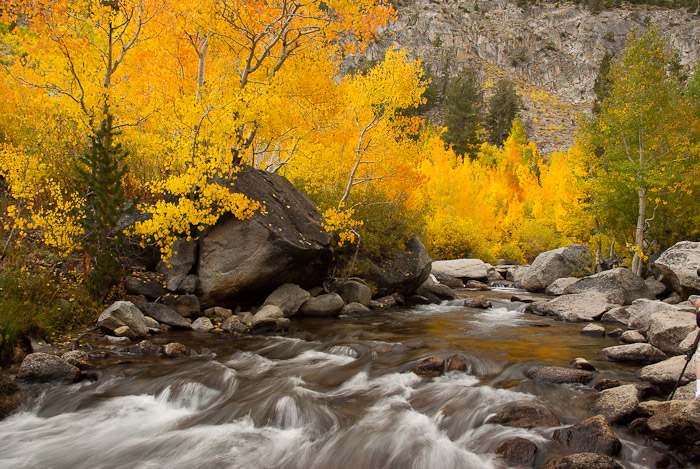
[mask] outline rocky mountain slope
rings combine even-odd
[[[604,51],[609,51],[617,56],[624,47],[626,35],[634,28],[642,29],[649,24],[655,24],[669,39],[670,44],[678,51],[680,61],[689,71],[700,57],[700,17],[682,10],[632,6],[594,13],[582,6],[571,3],[545,3],[524,7],[502,0],[406,0],[397,6],[398,17],[381,35],[377,43],[368,49],[364,57],[350,58],[356,64],[363,60],[381,59],[387,47],[398,46],[408,49],[434,71],[445,70],[452,76],[464,67],[470,67],[480,71],[486,91],[499,79],[508,78],[514,81],[526,105],[523,117],[530,138],[546,153],[569,146],[573,142],[576,114],[590,110],[594,98],[593,85]]]

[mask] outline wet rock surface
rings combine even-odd
[[[563,444],[574,451],[579,452],[588,452],[601,454],[611,456],[617,455],[621,449],[621,443],[606,420],[602,415],[596,415],[569,427],[555,430],[553,435],[553,439]]]
[[[58,356],[42,353],[34,353],[28,355],[24,358],[17,374],[17,379],[26,382],[47,383],[52,382],[71,383],[77,381],[80,376],[80,370],[75,366],[68,364]]]
[[[545,406],[536,402],[526,401],[522,401],[509,404],[504,408],[488,419],[486,423],[500,424],[506,426],[531,429],[538,427],[553,427],[561,424],[558,418]]]

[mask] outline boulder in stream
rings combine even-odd
[[[331,294],[319,295],[320,296],[310,298],[303,303],[300,308],[301,313],[305,316],[314,316],[318,317],[337,316],[345,304],[342,298],[336,293],[329,293]]]
[[[375,294],[381,296],[397,292],[404,295],[413,293],[427,279],[431,272],[431,265],[432,261],[420,239],[414,235],[406,244],[405,248],[392,252],[381,264],[372,265],[369,279],[376,289]]]
[[[572,426],[554,430],[553,439],[578,452],[589,452],[612,456],[617,455],[621,449],[621,443],[606,420],[605,416],[599,415],[595,415]]]
[[[590,273],[590,268],[593,262],[593,255],[588,247],[581,245],[570,245],[542,253],[537,256],[521,281],[522,286],[529,291],[542,292],[557,279],[567,277],[581,277]]]
[[[488,273],[490,265],[485,263],[479,259],[454,259],[450,260],[443,260],[432,262],[432,274],[442,283],[449,279],[456,278],[464,281],[471,280],[488,281]]]
[[[697,331],[696,318],[693,313],[682,311],[670,311],[666,312],[652,314],[649,319],[649,328],[647,331],[647,340],[651,344],[669,355],[675,355],[682,354],[686,352],[681,345],[682,341],[691,333]]]
[[[282,176],[246,166],[237,175],[231,191],[243,194],[263,205],[265,209],[256,211],[252,217],[246,220],[239,220],[228,214],[221,217],[214,227],[200,238],[197,268],[199,283],[197,291],[201,298],[202,307],[234,305],[242,301],[249,302],[257,298],[261,300],[282,284],[291,283],[306,288],[321,284],[325,279],[332,258],[331,235],[323,228],[323,219],[314,203]]]
[[[140,337],[144,336],[149,332],[148,327],[144,322],[142,313],[133,303],[126,301],[117,301],[101,313],[98,319],[97,325],[104,331],[113,335],[115,330],[123,326],[127,326],[132,331],[136,337]]]
[[[175,342],[169,343],[163,346],[162,353],[164,357],[171,358],[178,358],[182,357],[189,356],[189,349],[184,345],[180,343]]]
[[[598,394],[592,409],[595,413],[603,415],[611,425],[627,423],[632,417],[639,403],[639,393],[637,385],[629,384],[604,390]]]
[[[454,371],[465,372],[469,369],[469,365],[466,358],[463,354],[458,353],[451,356],[450,357],[447,362],[447,371],[449,372]]]
[[[92,363],[91,363],[89,355],[85,352],[81,350],[72,350],[64,353],[61,357],[65,362],[71,365],[75,366],[81,370],[86,370],[92,368]]]
[[[189,294],[175,295],[169,294],[163,297],[163,304],[169,307],[185,318],[199,317],[201,312],[201,307],[199,299],[197,296]]]
[[[679,355],[667,359],[654,364],[643,367],[638,373],[639,379],[661,387],[672,387],[679,378],[686,363],[685,356]],[[686,369],[681,380],[681,384],[685,384],[696,379],[694,368],[691,363]]]
[[[423,377],[430,378],[438,377],[442,375],[444,370],[445,364],[444,358],[437,356],[432,356],[420,360],[414,367],[412,371],[416,374]]]
[[[553,316],[561,320],[569,322],[588,322],[593,321],[599,318],[607,311],[613,307],[609,302],[607,297],[603,294],[597,293],[588,293],[565,295],[560,296],[549,301],[533,303],[527,307],[526,311],[541,315]]]
[[[340,296],[346,304],[355,303],[359,303],[365,306],[369,306],[372,296],[372,290],[365,284],[355,280],[346,280],[341,282],[335,282],[331,287],[332,291],[339,294]]]
[[[191,329],[192,327],[191,323],[173,309],[161,303],[143,303],[138,305],[145,314],[158,321],[159,323],[168,325],[175,328],[187,329]]]
[[[26,356],[21,364],[17,374],[17,379],[22,381],[43,383],[54,382],[72,383],[78,380],[80,376],[80,370],[75,366],[68,364],[64,360],[57,356],[43,353],[33,353]]]
[[[506,461],[513,464],[530,466],[534,463],[537,450],[537,445],[527,439],[518,437],[507,440],[496,449],[497,453],[503,456]]]
[[[542,381],[561,384],[568,383],[588,384],[593,378],[593,373],[590,371],[578,369],[552,366],[538,366],[530,369],[527,373],[528,377],[536,381]]]
[[[276,288],[266,299],[262,306],[271,305],[277,306],[283,313],[285,317],[289,317],[295,315],[299,310],[302,304],[311,298],[311,294],[296,284],[286,283]]]
[[[552,427],[562,425],[558,418],[544,405],[530,401],[519,401],[506,404],[504,408],[488,419],[485,423],[490,424],[500,424],[505,426],[529,429],[539,427]]]
[[[667,358],[666,354],[652,345],[645,343],[634,343],[625,345],[613,346],[605,348],[600,351],[600,355],[608,361],[619,362],[630,362],[644,364],[650,364],[659,362]]]
[[[573,277],[565,277],[557,279],[550,284],[545,290],[545,294],[552,296],[559,296],[564,294],[566,288],[575,283],[580,279]]]
[[[639,298],[652,299],[656,298],[651,293],[643,279],[630,271],[629,269],[619,267],[614,269],[602,272],[586,277],[582,278],[565,288],[563,294],[574,294],[596,292],[604,294],[608,299],[610,303],[622,305],[628,305]]]

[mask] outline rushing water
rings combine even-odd
[[[550,440],[555,428],[521,429],[483,423],[508,402],[528,400],[544,403],[567,425],[588,417],[594,391],[588,386],[542,384],[525,378],[531,365],[567,365],[574,357],[586,357],[598,368],[599,376],[633,380],[634,369],[601,361],[596,354],[603,347],[617,344],[616,340],[581,336],[581,325],[561,323],[520,312],[523,305],[505,300],[511,292],[493,293],[493,307],[482,311],[446,304],[391,311],[353,321],[303,318],[293,320],[296,331],[287,337],[269,336],[234,338],[229,335],[178,333],[168,338],[189,345],[197,354],[186,359],[172,360],[118,354],[107,367],[101,368],[95,381],[30,388],[24,398],[23,410],[0,422],[0,468],[500,468],[509,466],[494,452],[503,442],[514,437],[527,438],[538,446],[537,463],[568,452]],[[410,372],[416,361],[430,355],[448,356],[458,352],[468,357],[469,372],[453,372],[437,379],[423,379]],[[648,468],[665,455],[616,428],[624,447],[618,459],[626,468]]]

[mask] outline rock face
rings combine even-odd
[[[0,420],[3,419],[21,405],[21,399],[20,390],[19,386],[6,375],[0,373]]]
[[[143,315],[139,309],[132,303],[127,301],[117,301],[99,315],[97,325],[102,329],[109,333],[113,334],[115,330],[122,326],[126,326],[138,337],[145,336],[148,332],[148,328],[143,319]]]
[[[432,272],[439,281],[456,278],[466,281],[471,280],[488,281],[488,275],[489,265],[478,259],[455,259],[453,260],[446,260],[436,261],[432,263]]]
[[[580,277],[590,273],[590,267],[593,261],[593,256],[588,247],[581,245],[572,245],[545,252],[538,255],[521,281],[522,286],[529,291],[538,292],[542,292],[557,279],[568,277]]]
[[[592,321],[598,319],[607,311],[613,307],[608,301],[608,299],[604,294],[598,293],[582,293],[584,294],[563,295],[547,302],[535,302],[527,308],[536,314],[554,316],[563,321],[574,322]]]
[[[664,252],[654,264],[661,270],[663,276],[663,280],[672,289],[680,295],[682,299],[686,299],[691,295],[695,295],[700,294],[700,276],[697,275],[697,270],[700,265],[700,242],[694,242],[684,241],[676,244]]]
[[[377,297],[397,292],[404,295],[412,293],[427,279],[431,272],[432,261],[422,243],[417,236],[413,236],[403,250],[393,252],[381,265],[374,265],[369,279],[375,286]]]
[[[601,415],[597,415],[569,427],[555,430],[553,436],[554,440],[558,441],[575,451],[582,452],[589,452],[612,456],[618,454],[621,449],[621,443],[610,427],[605,418]]]
[[[631,272],[629,269],[619,267],[612,270],[602,272],[578,280],[564,289],[564,294],[573,294],[593,292],[598,292],[606,295],[611,303],[622,305],[628,305],[640,298],[653,299],[654,295],[649,290],[644,280]]]
[[[80,375],[80,370],[76,367],[67,363],[57,356],[43,353],[34,353],[26,356],[21,365],[17,374],[17,378],[22,381],[47,383],[48,382],[60,382],[69,383],[77,381]]]
[[[197,241],[194,239],[177,238],[173,245],[171,258],[166,261],[160,261],[156,267],[156,271],[164,275],[166,282],[166,287],[169,291],[174,292],[178,290],[183,281],[189,274],[196,262],[197,254]]]
[[[539,427],[553,427],[561,424],[558,418],[544,405],[529,401],[522,401],[507,404],[504,409],[498,412],[487,420],[486,423],[493,424],[499,424],[512,427],[523,428],[529,429]]]
[[[323,283],[332,258],[331,237],[323,227],[323,220],[314,203],[306,196],[294,188],[289,181],[278,175],[245,167],[238,173],[232,191],[245,194],[265,206],[265,210],[257,211],[249,220],[238,220],[230,216],[223,216],[211,230],[200,239],[199,254],[197,269],[199,284],[197,291],[205,308],[214,305],[227,306],[256,297],[263,297],[284,283],[294,283],[304,288]]]

